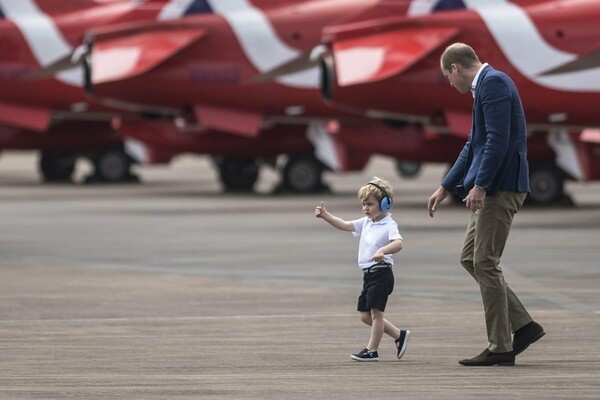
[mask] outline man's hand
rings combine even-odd
[[[463,201],[468,209],[469,208],[474,212],[484,207],[485,205],[486,190],[485,189],[474,186],[469,192],[467,196]]]
[[[440,186],[433,194],[429,199],[428,204],[428,209],[430,217],[433,217],[435,212],[436,211],[439,204],[447,197],[448,193],[448,192],[444,187]]]

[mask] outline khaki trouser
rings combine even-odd
[[[504,278],[499,264],[510,230],[514,215],[518,212],[526,197],[526,193],[506,192],[500,192],[497,196],[485,197],[485,207],[471,214],[464,241],[460,260],[462,265],[475,279],[479,285],[483,302],[489,343],[488,349],[493,352],[505,352],[512,351],[512,344],[511,333],[533,320]]]

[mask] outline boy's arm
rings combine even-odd
[[[324,202],[321,202],[320,205],[315,208],[315,217],[320,218],[324,220],[334,227],[341,230],[346,231],[353,232],[355,229],[353,223],[349,221],[346,221],[338,217],[333,215],[327,211],[324,205]]]
[[[403,240],[399,239],[392,240],[386,245],[377,250],[377,251],[374,255],[371,260],[377,262],[384,262],[384,254],[394,254],[398,252],[402,249],[403,245]]]

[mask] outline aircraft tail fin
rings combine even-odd
[[[336,41],[333,44],[333,55],[335,63],[335,72],[338,85],[347,86],[372,82],[383,80],[402,73],[446,43],[457,33],[458,29],[452,28],[428,28],[408,27],[404,29],[379,33]]]
[[[91,86],[102,83],[127,79],[143,74],[161,64],[206,35],[207,31],[201,28],[180,22],[160,24],[160,29],[153,28],[148,30],[143,27],[135,28],[128,28],[121,31],[114,31],[108,30],[93,36],[91,59],[89,66],[91,73],[89,77]]]
[[[147,72],[206,35],[206,30],[193,25],[185,21],[166,21],[157,26],[152,23],[139,22],[119,24],[97,29],[88,33],[85,44],[81,45],[71,52],[38,70],[25,74],[21,79],[28,80],[44,79],[71,68],[84,64],[87,71],[85,75],[87,89],[96,84],[131,78]]]

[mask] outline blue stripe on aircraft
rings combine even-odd
[[[210,6],[207,2],[206,0],[194,0],[193,2],[188,8],[185,13],[185,15],[202,14],[208,13],[212,13],[213,11]]]
[[[436,6],[434,7],[433,12],[445,11],[452,10],[461,9],[465,9],[466,7],[462,0],[440,0]]]

